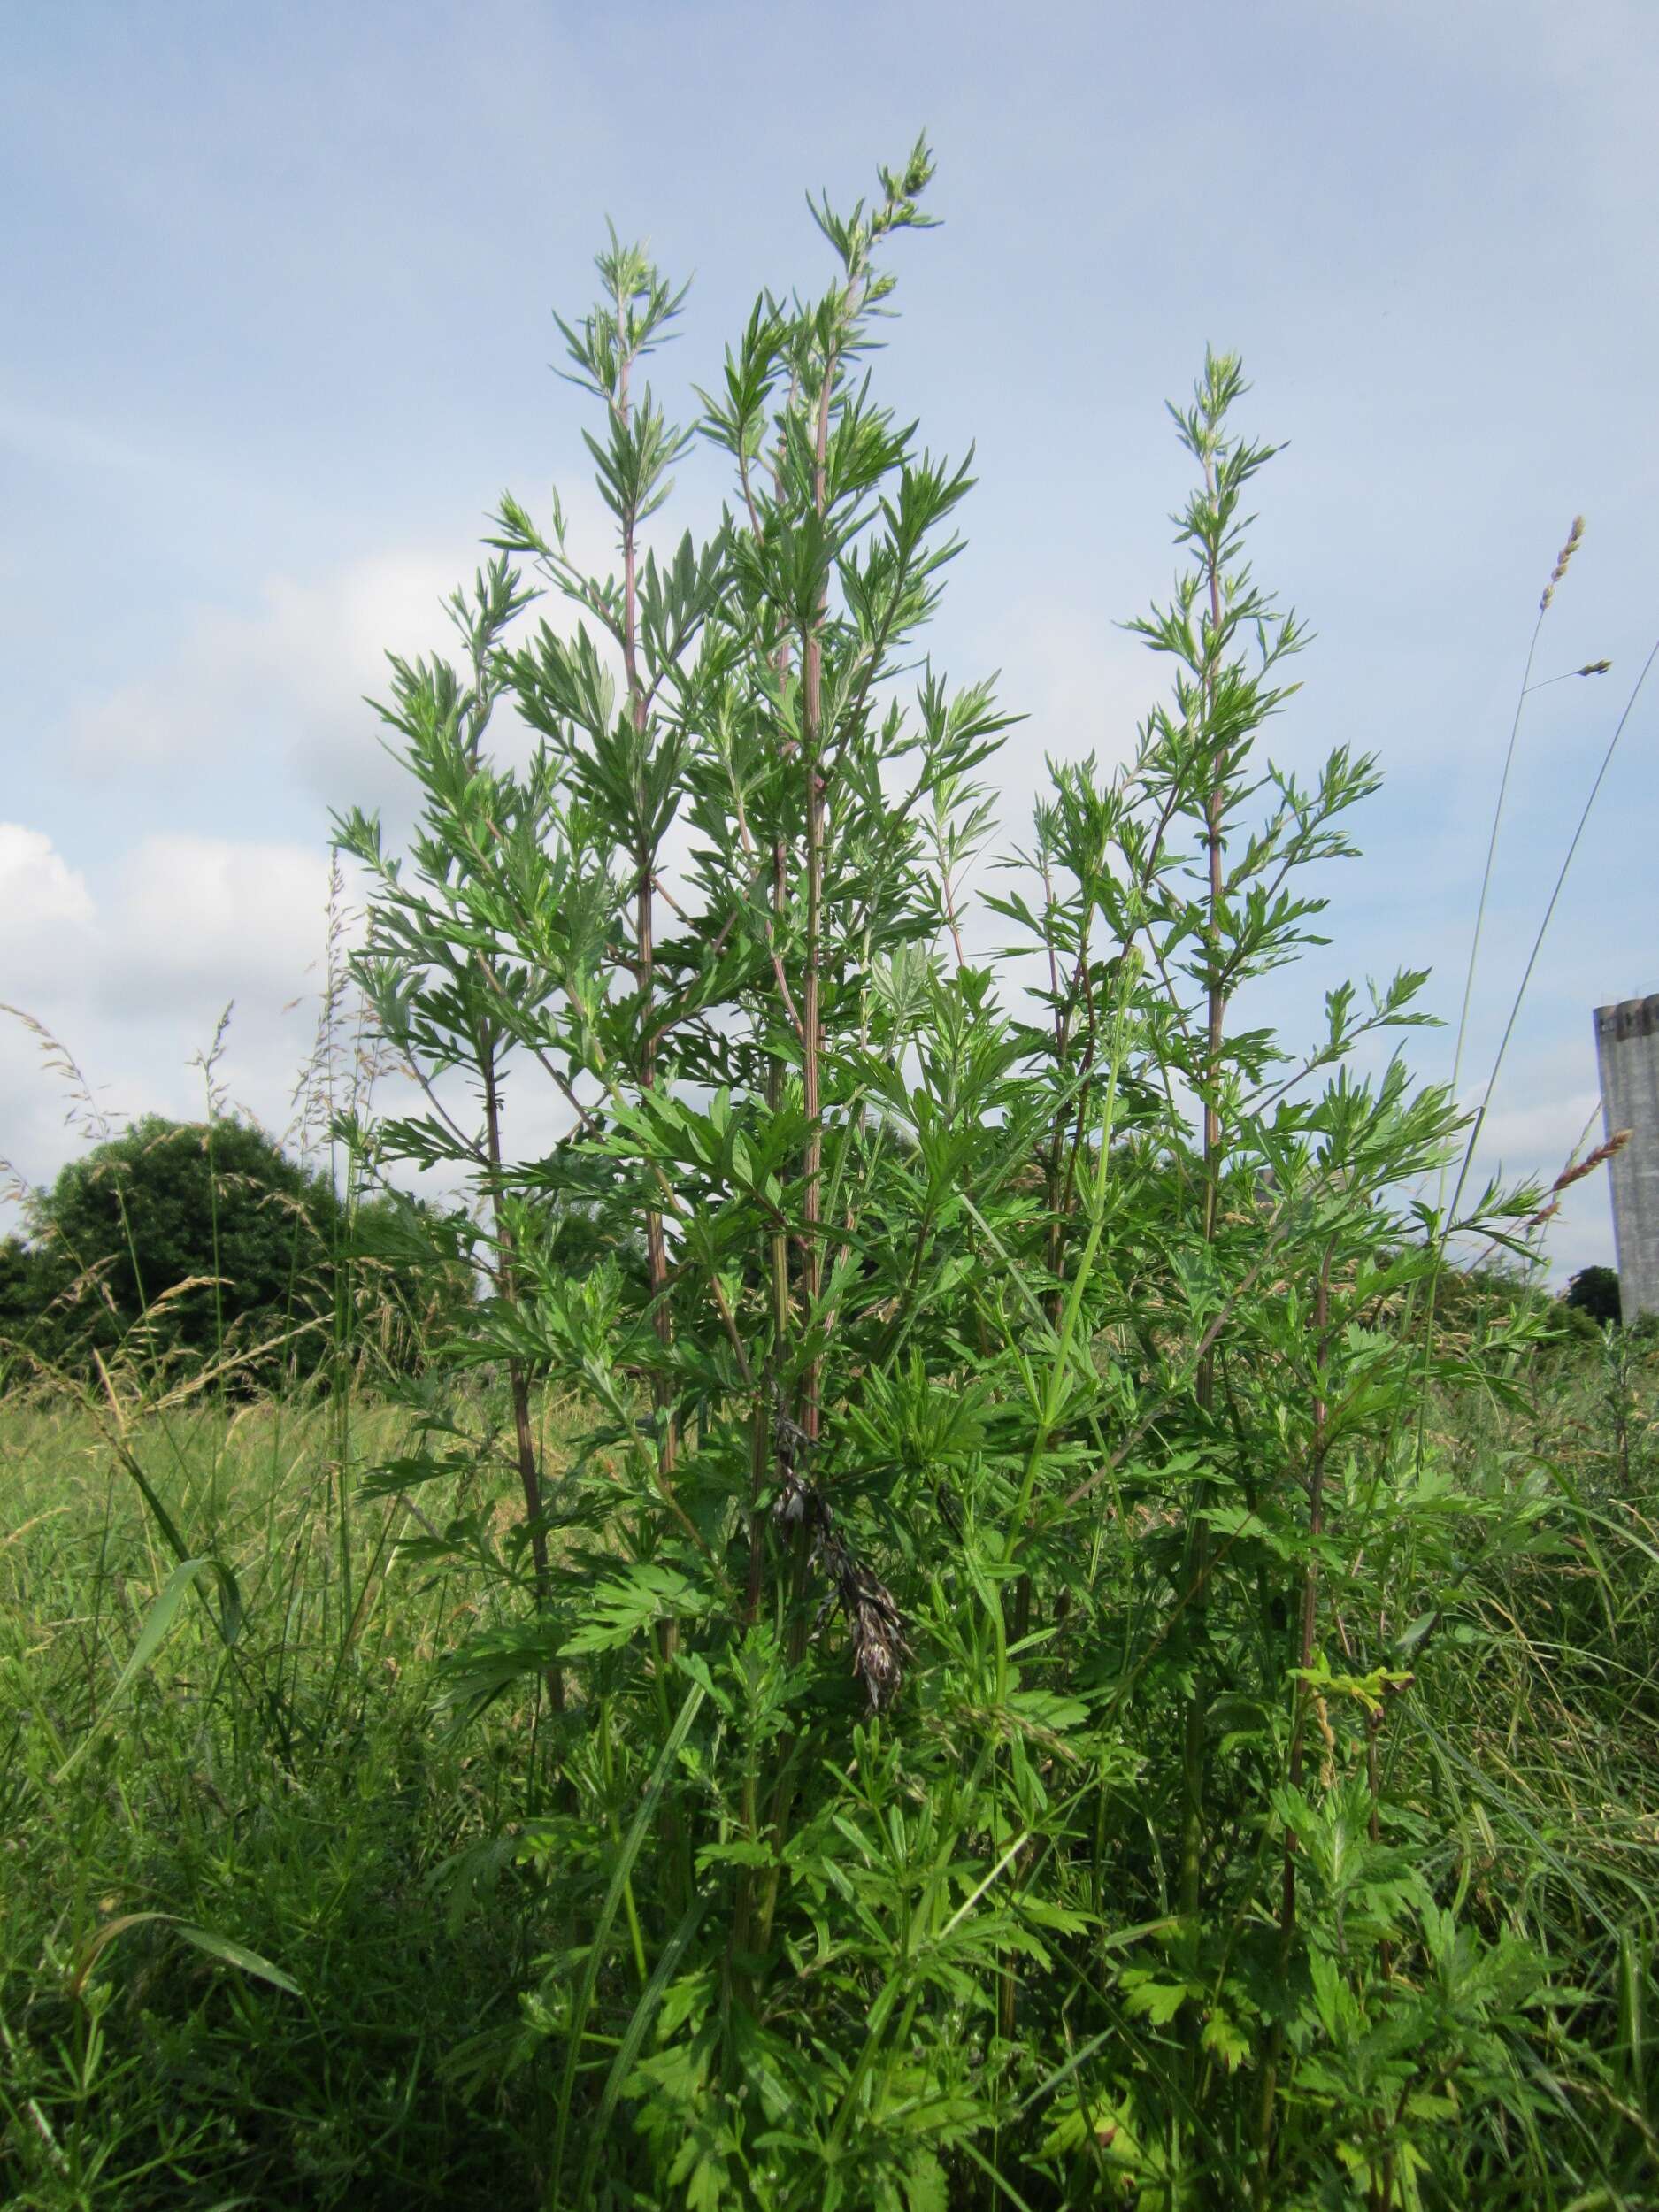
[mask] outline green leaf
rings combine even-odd
[[[79,1995],[97,1960],[118,1937],[134,1925],[159,1923],[172,1927],[180,1937],[210,1956],[264,1980],[289,1994],[302,1995],[299,1985],[281,1969],[250,1947],[163,1911],[149,1910],[119,1916],[100,1928],[82,1952],[70,1985],[73,1993]]]
[[[667,1988],[698,1927],[710,1898],[705,1893],[695,1899],[662,1951],[650,1978],[631,2014],[626,2032],[618,2044],[588,2135],[588,2146],[578,2183],[575,2201],[581,2206],[590,2202],[598,2161],[609,2147],[611,2124],[621,2094]]]
[[[760,1841],[740,1839],[726,1844],[710,1844],[701,1847],[696,1855],[699,1872],[715,1865],[726,1864],[763,1870],[769,1869],[778,1862],[773,1847]]]
[[[226,1592],[227,1617],[233,1604],[241,1611],[234,1578],[215,1559],[204,1557],[184,1560],[172,1574],[146,1616],[135,1645],[97,1720],[76,1749],[52,1777],[53,1785],[60,1785],[78,1765],[138,1675],[150,1663],[173,1625],[187,1595],[204,1571],[217,1575]]]
[[[673,1568],[647,1562],[633,1568],[626,1576],[601,1586],[591,1598],[592,1617],[564,1641],[563,1651],[569,1655],[599,1653],[620,1647],[659,1619],[698,1614],[707,1609],[707,1597]]]
[[[1186,1984],[1159,1980],[1149,1970],[1127,1970],[1121,1978],[1127,2011],[1149,2020],[1156,2026],[1168,2025],[1187,2001],[1191,1993]]]
[[[1018,1909],[1022,1916],[1037,1925],[1059,1933],[1081,1936],[1087,1934],[1093,1922],[1093,1916],[1027,1893],[1018,1898]]]
[[[1237,2024],[1221,2008],[1216,2008],[1205,2023],[1201,2038],[1202,2046],[1217,2056],[1228,2072],[1235,2071],[1250,2052],[1249,2039]]]
[[[301,1995],[299,1985],[270,1961],[247,1947],[189,1923],[180,1921],[174,1924],[176,1932],[182,1939],[207,1955],[262,1979],[290,1994]]]
[[[904,2185],[906,2212],[949,2212],[947,2177],[937,2157],[932,2152],[923,2152],[915,2158],[907,2170]]]

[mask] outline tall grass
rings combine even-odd
[[[513,2010],[536,1934],[510,1839],[546,1808],[547,1774],[533,1735],[505,1721],[454,1740],[431,1723],[430,1664],[463,1625],[488,1624],[494,1586],[396,1553],[411,1509],[390,1499],[356,1513],[343,1563],[335,1502],[337,1423],[328,1404],[204,1405],[182,1420],[137,1419],[124,1440],[195,1554],[223,1562],[240,1585],[244,1627],[228,1651],[205,1608],[181,1612],[155,1658],[117,1704],[115,1686],[173,1563],[103,1425],[72,1402],[12,1403],[0,1429],[8,1529],[0,1553],[4,1778],[0,2007],[9,2046],[0,2080],[5,2201],[45,2206],[205,2202],[499,2201],[498,2190],[532,2201],[533,2115],[474,2111],[444,2085],[442,2061],[457,2042]],[[297,1998],[149,1921],[103,1939],[130,1915],[161,1912],[257,1955],[299,1985]],[[409,1438],[403,1413],[360,1404],[353,1423],[359,1447],[392,1455]],[[448,1518],[478,1502],[465,1484],[428,1491],[426,1511]],[[557,1457],[560,1419],[545,1409],[542,1438]]]
[[[269,1402],[134,1425],[129,1446],[196,1551],[224,1559],[241,1583],[248,1622],[234,1668],[204,1609],[187,1613],[119,1707],[109,1700],[172,1561],[100,1425],[74,1403],[9,1401],[0,1411],[7,1532],[0,1544],[1,1998],[4,2195],[21,2207],[539,2203],[571,2100],[567,2054],[501,2075],[478,2041],[563,2001],[535,1963],[549,1937],[548,1860],[570,1832],[547,1741],[522,1710],[500,1705],[460,1733],[434,1717],[434,1664],[459,1634],[504,1617],[499,1580],[393,1544],[421,1528],[395,1500],[356,1517],[349,1604],[339,1567],[330,1410]],[[1450,1479],[1527,1532],[1494,1565],[1472,1558],[1418,1654],[1410,1724],[1380,1743],[1386,1793],[1423,1824],[1424,1870],[1481,1926],[1524,1928],[1550,1962],[1560,1993],[1515,2060],[1544,2092],[1540,2144],[1563,2172],[1559,2202],[1649,2205],[1659,2110],[1653,2035],[1659,1867],[1659,1354],[1614,1340],[1540,1353],[1518,1377],[1519,1398],[1437,1408],[1430,1425]],[[626,1972],[634,2047],[599,2039],[584,2172],[616,2161],[617,2093],[683,1956],[684,1939]],[[1117,1829],[1133,1807],[1112,1792],[1088,1814],[1079,1880],[1105,1906],[1121,1880]],[[299,1985],[297,1998],[151,1921],[105,1934],[138,1912],[165,1912],[262,1957]],[[384,1462],[412,1442],[403,1410],[366,1403],[354,1417],[362,1449]],[[1029,2079],[1025,2100],[1060,2099],[1089,2062],[1079,2044]],[[464,1478],[421,1491],[423,1518],[442,1528],[473,1502]],[[538,1448],[557,1469],[572,1434],[571,1409],[538,1404]],[[1538,2202],[1492,2170],[1481,2201]],[[649,1748],[613,1743],[611,1755],[637,1774]],[[595,1901],[626,1856],[592,1863]],[[66,1778],[60,1770],[107,1712],[107,1723]]]

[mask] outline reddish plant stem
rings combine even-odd
[[[1201,1894],[1208,1685],[1202,1664],[1209,1548],[1208,1485],[1195,1484],[1191,1511],[1188,1585],[1194,1594],[1192,1629],[1197,1648],[1186,1716],[1183,1758],[1184,1809],[1181,1857],[1181,1911],[1195,1951]],[[1202,1234],[1206,1245],[1215,1240],[1224,1137],[1217,1095],[1220,1079],[1226,996],[1220,955],[1219,918],[1223,897],[1225,760],[1217,744],[1205,806],[1205,839],[1208,869],[1206,935],[1209,964],[1203,1128],[1204,1179]],[[1213,726],[1217,657],[1220,649],[1222,614],[1218,560],[1213,550],[1208,560],[1210,630],[1206,649],[1203,685],[1207,710]],[[1215,1403],[1215,1349],[1212,1344],[1199,1361],[1194,1391],[1200,1413],[1208,1420]],[[1214,499],[1214,462],[1207,451],[1204,460],[1206,488]]]
[[[822,664],[824,624],[828,586],[804,637],[803,664],[803,752],[805,778],[807,901],[805,964],[802,1010],[804,1111],[808,1126],[803,1166],[802,1282],[806,1310],[810,1317],[819,1292],[821,1256],[818,1233],[821,1213],[821,1000],[824,821]],[[820,520],[826,511],[827,437],[835,372],[833,347],[826,350],[815,429],[814,505]],[[803,1380],[801,1425],[810,1443],[816,1443],[821,1432],[821,1360],[814,1356]]]
[[[636,869],[634,969],[640,1008],[641,1038],[638,1079],[642,1092],[656,1087],[657,1033],[653,1024],[654,972],[654,896],[657,854],[641,833],[641,841],[633,856]],[[639,665],[638,641],[637,518],[631,506],[623,517],[624,608],[623,653],[631,718],[637,735],[643,741],[648,724],[647,699]],[[672,1343],[672,1329],[665,1296],[668,1271],[663,1214],[654,1208],[647,1213],[647,1257],[656,1333],[665,1352]],[[660,1481],[665,1494],[672,1492],[678,1455],[677,1427],[671,1409],[672,1391],[665,1375],[653,1376],[653,1395],[658,1416],[657,1445]],[[624,431],[631,421],[630,380],[634,357],[621,292],[616,303],[618,363],[614,411]],[[672,1656],[679,1638],[676,1622],[663,1623],[658,1643],[665,1661]],[[638,794],[642,814],[645,793]]]

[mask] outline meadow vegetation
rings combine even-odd
[[[872,358],[899,238],[926,225],[925,148],[849,214],[815,208],[834,274],[821,298],[762,299],[682,431],[645,380],[681,298],[640,250],[610,241],[592,312],[561,327],[618,549],[614,574],[583,569],[562,519],[504,498],[448,662],[394,663],[386,717],[419,814],[406,849],[349,809],[336,831],[368,894],[350,974],[377,1059],[412,1079],[394,1112],[363,1082],[328,1089],[328,1125],[350,1164],[304,1371],[256,1391],[257,1346],[218,1340],[194,1368],[140,1318],[72,1358],[21,1351],[0,1418],[4,2185],[28,2207],[495,2205],[942,2212],[959,2207],[1634,2208],[1659,2203],[1659,2076],[1650,2039],[1659,1934],[1659,1373],[1652,1333],[1566,1310],[1525,1283],[1553,1195],[1472,1184],[1468,1117],[1403,1057],[1425,978],[1333,989],[1305,1039],[1260,1026],[1250,987],[1313,944],[1377,764],[1339,747],[1306,779],[1266,756],[1305,637],[1248,565],[1248,506],[1272,452],[1241,432],[1240,365],[1211,354],[1173,423],[1192,469],[1171,592],[1133,625],[1170,680],[1120,766],[1056,759],[1025,849],[1002,848],[986,770],[1013,722],[979,677],[953,688],[924,653],[971,478],[880,407]],[[667,532],[672,468],[695,437],[725,454],[732,494],[700,536]],[[411,1271],[449,1292],[424,1310],[417,1356],[376,1316]],[[513,1146],[526,1094],[557,1102],[564,1137],[534,1156]],[[495,717],[535,734],[526,766],[491,751]],[[395,1195],[413,1170],[457,1194],[446,1210]]]

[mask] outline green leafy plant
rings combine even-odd
[[[1540,2070],[1570,2062],[1609,2095],[1522,1919],[1471,1901],[1424,1686],[1465,1628],[1470,1590],[1532,1555],[1548,1508],[1538,1486],[1469,1479],[1421,1409],[1510,1394],[1545,1325],[1527,1300],[1468,1330],[1427,1324],[1448,1239],[1521,1251],[1540,1194],[1487,1188],[1450,1218],[1417,1194],[1453,1155],[1463,1119],[1378,1041],[1419,1021],[1420,974],[1329,993],[1323,1028],[1299,1045],[1250,1022],[1252,987],[1323,938],[1324,885],[1377,769],[1340,746],[1304,777],[1264,753],[1305,634],[1249,571],[1246,503],[1272,450],[1240,434],[1240,366],[1212,353],[1175,426],[1194,471],[1171,594],[1133,626],[1171,679],[1124,767],[1060,761],[994,892],[970,898],[995,820],[982,772],[1011,722],[982,680],[953,688],[922,655],[972,481],[879,403],[872,357],[901,235],[926,226],[925,146],[848,214],[814,207],[833,273],[820,297],[760,300],[685,429],[643,380],[684,299],[641,250],[609,242],[591,313],[561,327],[617,549],[607,575],[580,564],[564,518],[505,497],[474,589],[454,603],[464,661],[395,664],[388,711],[421,805],[406,856],[360,812],[338,824],[371,888],[358,980],[423,1102],[349,1137],[358,1150],[461,1179],[491,1293],[449,1337],[443,1363],[508,1379],[518,1525],[503,1547],[485,1506],[405,1543],[424,1567],[458,1562],[495,1585],[488,1617],[440,1658],[440,1694],[457,1721],[537,1703],[551,1798],[517,1840],[547,1945],[520,2014],[449,2054],[450,2079],[480,2087],[550,2066],[548,2201],[808,2208],[1026,2204],[1560,2202],[1608,2171],[1595,2126],[1558,2106]],[[672,469],[696,439],[726,456],[732,502],[700,534],[672,533]],[[381,1493],[497,1463],[491,1444],[431,1411],[424,1432],[458,1442],[384,1463]],[[538,1380],[577,1408],[580,1435],[555,1480],[531,1434]],[[535,1157],[511,1150],[503,1102],[532,1095],[563,1133]],[[550,1229],[576,1209],[603,1257],[572,1276]],[[522,770],[488,751],[491,718],[513,712],[534,739]]]

